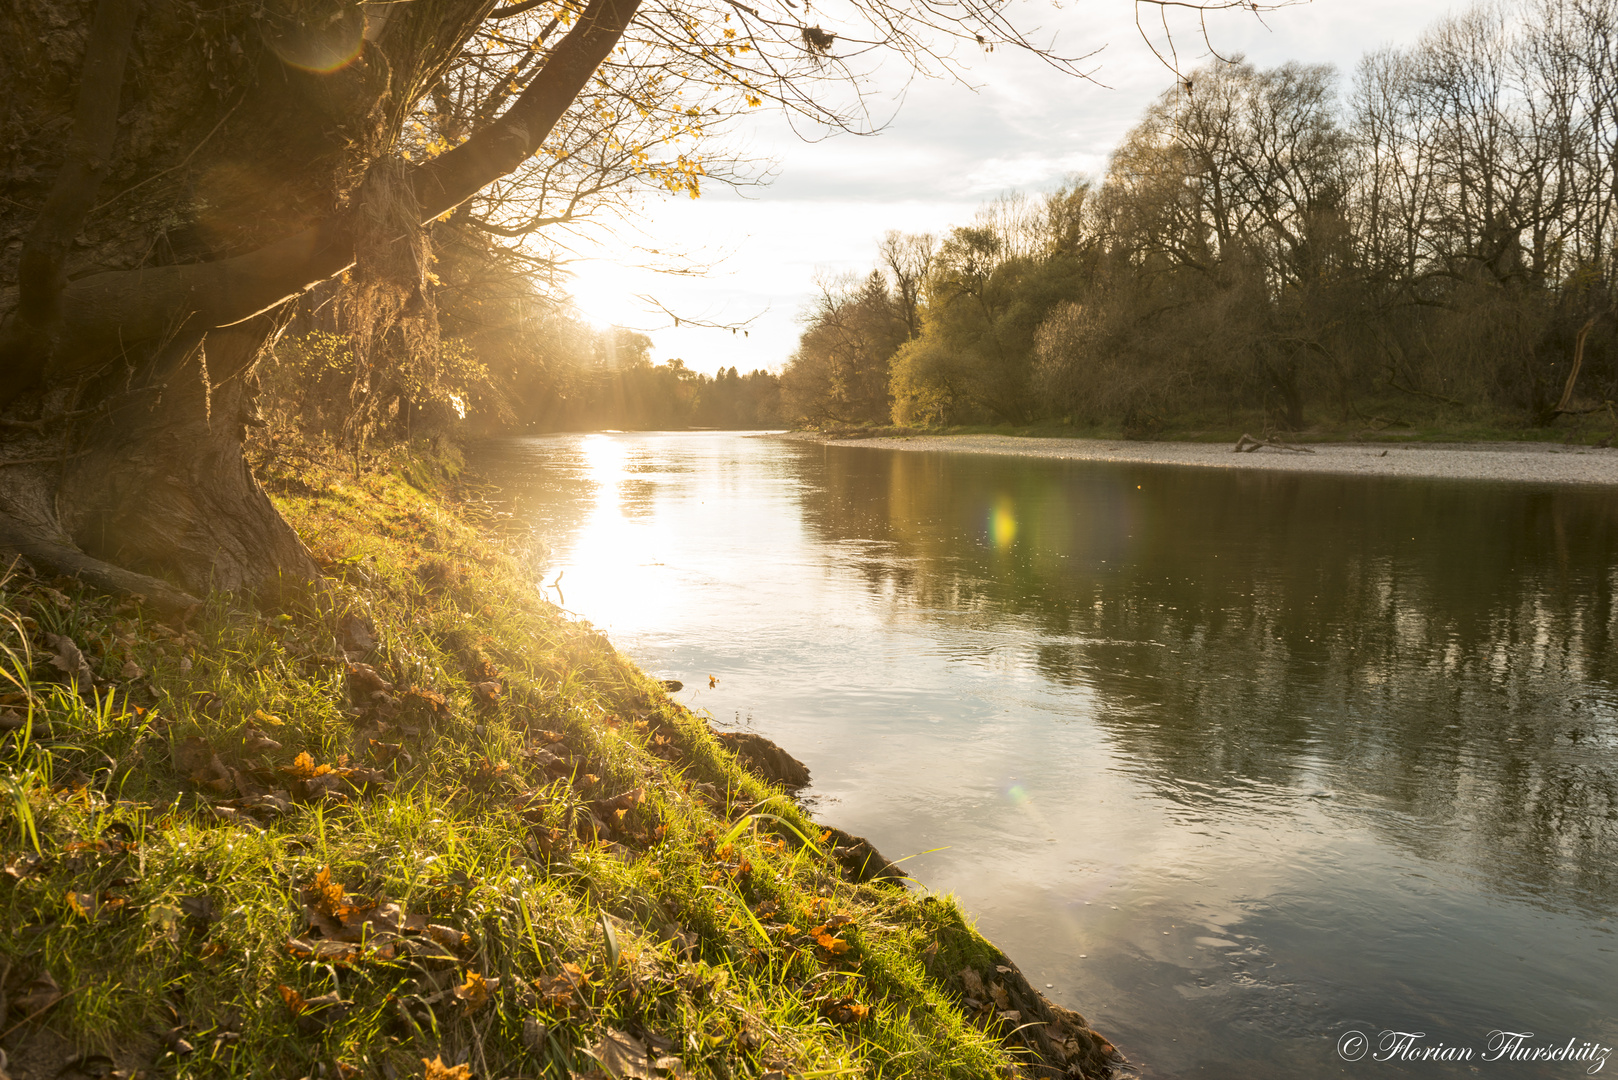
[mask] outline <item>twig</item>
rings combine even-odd
[[[25,1026],[76,993],[85,988],[81,985],[70,990],[30,1014],[0,1033],[0,1042],[16,1031]]]

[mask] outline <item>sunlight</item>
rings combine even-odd
[[[666,542],[665,530],[653,518],[633,516],[626,508],[625,487],[632,474],[631,444],[617,436],[597,433],[586,436],[580,445],[588,478],[594,486],[593,506],[562,569],[561,591],[569,609],[588,612],[592,622],[603,627],[623,628],[662,618],[670,602],[662,561],[656,555]]]
[[[637,271],[606,260],[583,261],[575,268],[568,289],[575,306],[588,322],[598,327],[644,324],[647,316],[642,304],[636,298],[637,293],[646,292],[646,286],[636,280]]]

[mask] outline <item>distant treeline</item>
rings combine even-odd
[[[1540,426],[1570,414],[1611,413],[1618,386],[1614,269],[1618,232],[1618,0],[1524,0],[1480,7],[1437,23],[1413,46],[1366,55],[1344,91],[1334,68],[1294,64],[1266,70],[1241,62],[1204,66],[1156,102],[1116,150],[1100,183],[1075,182],[1044,198],[1005,197],[942,239],[889,233],[870,276],[824,283],[781,384],[787,420],[816,424],[1070,421],[1144,433],[1187,420],[1261,416],[1274,429],[1299,430],[1319,420],[1377,425],[1412,417],[1505,418]]]
[[[742,374],[734,367],[720,370],[713,376],[691,370],[678,358],[657,366],[649,359],[651,340],[639,333],[616,329],[594,335],[594,351],[570,364],[551,366],[542,376],[525,379],[517,389],[521,425],[530,430],[669,429],[692,427],[755,429],[780,424],[779,378],[765,369]]]

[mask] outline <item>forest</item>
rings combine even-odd
[[[1163,431],[1250,424],[1277,433],[1320,427],[1382,431],[1428,423],[1501,428],[1618,427],[1618,330],[1613,261],[1618,211],[1618,8],[1611,0],[1520,0],[1477,6],[1434,23],[1413,45],[1368,53],[1346,81],[1333,67],[1292,63],[1261,69],[1237,57],[1205,63],[1152,103],[1114,152],[1100,180],[1075,179],[1046,195],[1008,194],[943,236],[887,234],[870,275],[824,280],[781,379],[786,418],[809,425],[1071,424],[1146,438]]]

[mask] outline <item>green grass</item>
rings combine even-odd
[[[846,878],[822,846],[822,830],[779,791],[742,770],[706,727],[590,628],[544,602],[525,570],[522,548],[435,490],[443,471],[402,458],[360,477],[310,464],[266,479],[331,580],[279,613],[254,613],[217,598],[179,627],[153,620],[138,604],[13,572],[0,583],[0,915],[0,1019],[13,1076],[54,1076],[72,1059],[92,1075],[184,1077],[567,1077],[604,1068],[586,1054],[613,1031],[629,1033],[673,1077],[992,1077],[1025,1061],[1011,1022],[963,999],[962,969],[992,974],[1004,957],[972,930],[951,898]],[[63,640],[75,642],[89,668],[74,685]]]

